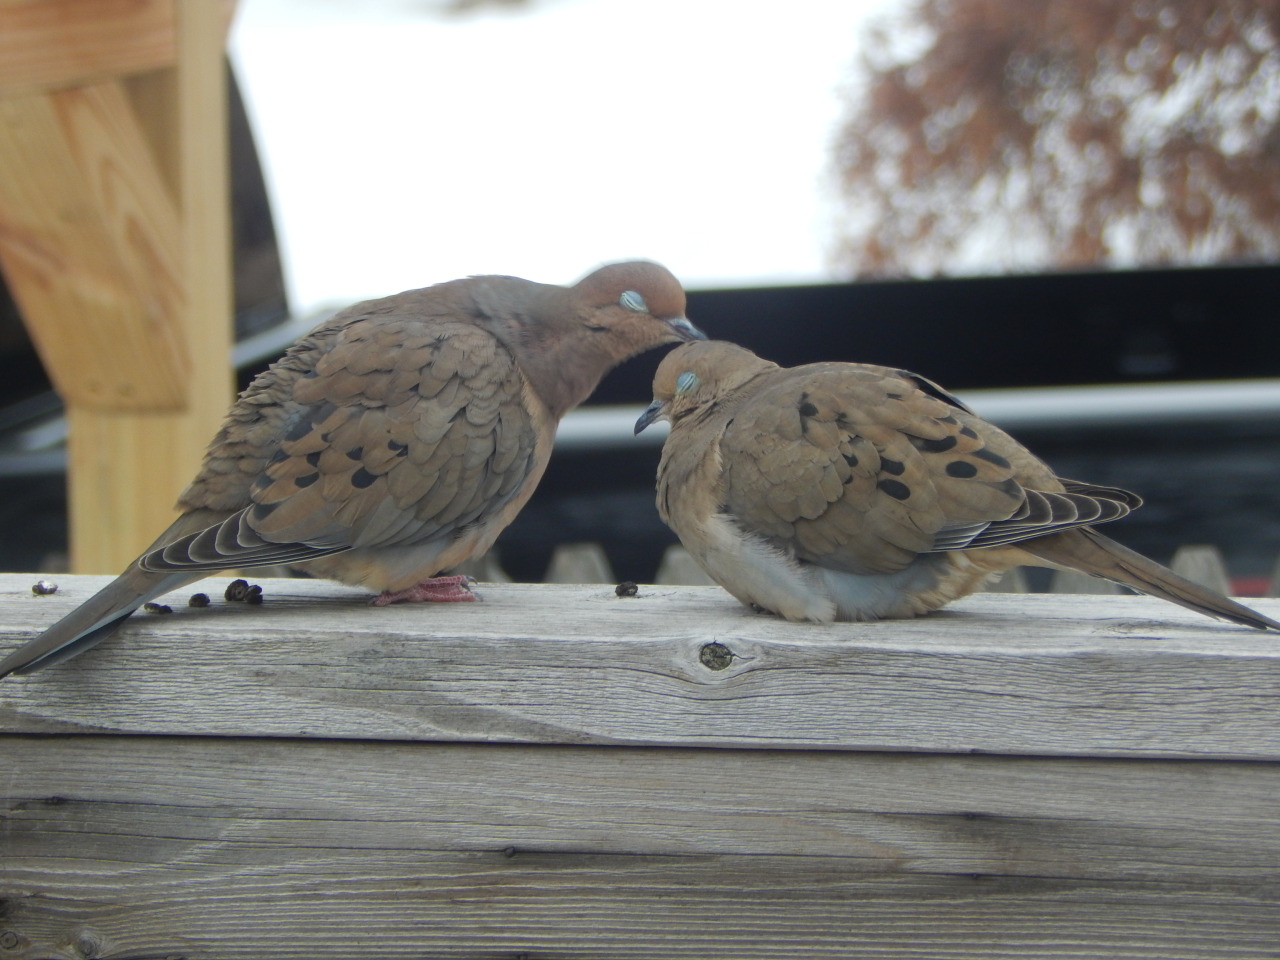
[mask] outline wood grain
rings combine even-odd
[[[184,607],[189,590],[169,598],[175,613],[137,617],[118,637],[66,664],[0,686],[0,960],[223,960],[227,958],[598,958],[802,958],[1275,960],[1280,933],[1280,765],[1276,761],[1280,690],[1275,638],[1214,623],[1149,598],[987,594],[922,620],[869,625],[801,626],[751,614],[717,588],[642,586],[636,598],[617,598],[611,586],[480,584],[483,603],[371,608],[364,593],[321,581],[265,580],[262,607],[221,600],[227,577],[196,585],[216,599],[208,609]],[[88,595],[104,578],[64,576],[55,595],[33,596],[34,576],[0,575],[0,643],[18,642]]]
[[[114,77],[173,66],[176,60],[175,15],[176,0],[0,0],[0,97],[29,95],[55,88],[91,83]],[[223,36],[235,9],[235,0],[218,0],[218,8]]]
[[[130,869],[16,901],[0,932],[14,960],[187,960],[370,958],[512,960],[701,960],[705,958],[831,960],[1081,960],[1274,960],[1279,929],[1273,895],[1254,886],[1094,883],[980,877],[865,877],[837,858],[591,856],[568,854],[442,856],[433,862],[393,852],[377,859],[349,852],[292,859],[285,850],[271,866],[241,866],[230,849],[227,862],[184,863],[171,878],[153,879]]]
[[[233,393],[230,354],[232,315],[224,37],[234,2],[138,0],[0,0],[0,62],[15,43],[23,47],[0,75],[0,197],[0,265],[50,377],[68,406],[72,568],[101,573],[120,569],[174,518],[173,503],[196,469]]]
[[[230,354],[234,311],[231,278],[230,187],[228,177],[226,81],[223,50],[224,16],[233,5],[190,1],[177,5],[177,68],[139,78],[128,85],[128,102],[151,111],[137,138],[145,141],[155,159],[150,181],[153,191],[168,190],[176,183],[180,227],[172,254],[180,269],[182,309],[172,317],[166,328],[186,345],[192,362],[186,372],[180,408],[121,411],[90,404],[73,405],[68,412],[72,568],[82,572],[115,573],[134,558],[175,516],[175,500],[196,471],[234,392]],[[148,292],[156,297],[162,289],[160,278],[153,278]],[[157,374],[143,371],[143,382]]]
[[[1280,768],[1273,764],[978,757],[773,751],[73,736],[0,738],[7,762],[0,833],[0,895],[8,902],[0,933],[7,957],[425,957],[1271,957],[1280,932],[1276,789]]]
[[[0,264],[49,375],[66,402],[109,409],[177,409],[185,402],[191,367],[186,340],[176,322],[182,297],[174,255],[180,236],[175,202],[161,180],[128,100],[119,84],[111,82],[50,96],[0,100]]]
[[[119,635],[64,666],[0,683],[0,729],[16,733],[84,732],[498,742],[836,749],[1082,756],[1280,759],[1280,643],[1271,635],[1220,624],[1150,598],[985,594],[923,619],[873,624],[794,625],[751,613],[716,588],[643,586],[636,598],[618,598],[611,586],[480,585],[482,604],[369,607],[365,593],[323,581],[261,580],[267,600],[259,608],[220,601],[203,611],[184,606],[196,588],[220,599],[227,579],[215,577],[171,598],[173,616],[136,615]],[[56,596],[32,597],[33,576],[0,575],[0,649],[7,650],[47,625],[105,581],[100,578],[65,577]],[[1280,613],[1280,600],[1261,600],[1259,610]]]

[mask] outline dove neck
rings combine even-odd
[[[565,335],[565,331],[556,329],[556,324],[535,324],[526,327],[520,332],[517,354],[520,365],[534,390],[557,419],[586,399],[617,360],[570,336]]]
[[[559,286],[538,284],[506,278],[484,278],[485,282],[471,287],[470,294],[478,314],[486,318],[488,327],[512,351],[531,386],[557,419],[590,395],[604,375],[618,360],[606,351],[575,336],[580,325],[568,290]]]

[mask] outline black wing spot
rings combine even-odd
[[[315,451],[305,456],[305,459],[308,464],[313,467],[318,467],[322,451]]]
[[[297,488],[305,488],[315,483],[319,478],[318,472],[295,478],[294,483]]]
[[[972,455],[988,462],[1000,468],[1010,468],[1011,465],[1007,459],[985,447],[972,451]]]
[[[362,459],[363,455],[363,446],[357,446],[350,449],[346,452],[346,456],[353,461],[358,461]]]
[[[877,484],[878,488],[891,497],[898,500],[903,501],[909,498],[911,492],[909,487],[900,481],[890,478],[886,478],[880,480]]]
[[[953,435],[949,435],[936,440],[921,438],[912,438],[914,444],[919,450],[929,453],[937,453],[949,451],[955,447],[958,443],[957,438]]]
[[[965,479],[972,478],[977,475],[978,469],[975,465],[967,461],[961,460],[956,460],[949,462],[946,466],[945,471],[947,475],[956,478]]]
[[[851,467],[857,467],[859,463],[858,457],[853,453],[847,453],[842,455],[846,463]]]
[[[960,429],[959,433],[964,436],[971,439],[977,439],[978,437],[975,431],[970,427],[966,425]]]
[[[895,476],[899,476],[903,474],[905,470],[905,466],[903,462],[884,457],[881,457],[880,462],[881,468],[884,472]]]
[[[808,399],[809,395],[806,392],[801,394],[798,410],[802,417],[815,417],[818,413],[818,408]]]
[[[367,471],[365,468],[361,467],[353,473],[351,480],[353,486],[359,489],[367,488],[377,480],[377,476]]]

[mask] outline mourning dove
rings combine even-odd
[[[980,588],[990,575],[1023,564],[1073,569],[1117,582],[1205,614],[1257,628],[1280,629],[1280,624],[1189,580],[1097,533],[1093,525],[1125,516],[1142,501],[1125,490],[1062,479],[1023,446],[927,379],[903,370],[864,364],[827,362],[784,369],[730,343],[710,341],[681,346],[666,356],[655,373],[654,401],[636,423],[636,433],[657,419],[671,422],[658,470],[657,503],[661,516],[709,575],[744,604],[797,621],[870,620],[919,616]]]
[[[703,337],[685,318],[685,294],[673,274],[651,262],[629,262],[602,267],[569,289],[505,276],[476,276],[358,304],[333,316],[294,345],[240,395],[206,453],[202,469],[178,500],[182,515],[122,575],[62,620],[0,662],[0,675],[24,673],[67,658],[101,641],[142,603],[224,568],[296,563],[310,573],[383,592],[376,602],[474,599],[461,578],[433,578],[436,574],[486,550],[525,504],[545,470],[559,419],[592,392],[604,374],[621,361],[660,344]]]

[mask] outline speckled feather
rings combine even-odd
[[[507,277],[472,277],[355,305],[316,328],[266,371],[237,400],[207,453],[201,470],[179,499],[180,518],[119,578],[63,620],[0,663],[0,675],[26,672],[73,655],[106,637],[132,610],[153,597],[223,568],[298,563],[311,573],[396,594],[487,549],[530,497],[548,462],[559,418],[588,395],[607,371],[626,358],[661,344],[702,336],[684,319],[685,298],[677,279],[655,263],[633,262],[603,267],[570,289]]]
[[[660,364],[654,383],[655,401],[637,427],[665,417],[672,423],[658,472],[658,511],[708,573],[743,602],[798,620],[871,619],[919,615],[980,588],[990,575],[1020,564],[1062,566],[1113,579],[1204,613],[1251,625],[1280,629],[1280,625],[1185,579],[1096,533],[1092,525],[1123,517],[1142,502],[1125,490],[1062,479],[1009,435],[978,416],[936,384],[908,371],[866,364],[823,363],[784,369],[730,343],[707,342],[676,348]]]

